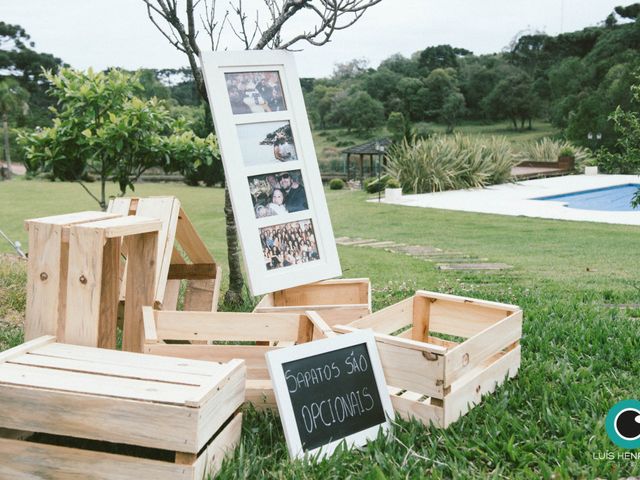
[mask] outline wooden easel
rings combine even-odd
[[[217,311],[221,280],[221,267],[217,264],[181,206],[180,202],[175,196],[132,198],[117,198],[110,201],[107,212],[157,218],[163,223],[159,237],[156,270],[157,283],[154,298],[154,308],[166,310],[176,310],[181,280],[187,280],[184,302],[184,310],[197,311]],[[120,298],[124,299],[124,287],[126,283],[126,269],[122,268]],[[126,256],[124,249],[122,254]]]

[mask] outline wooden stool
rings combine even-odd
[[[70,226],[66,324],[64,342],[73,344],[109,348],[116,348],[116,333],[120,283],[119,278],[121,243],[123,240],[128,254],[122,350],[137,352],[142,350],[142,306],[153,304],[154,297],[158,233],[161,227],[160,220],[136,216],[126,216],[90,223]]]
[[[25,331],[25,341],[45,335],[54,335],[63,340],[65,327],[69,238],[70,225],[92,222],[122,216],[115,213],[87,211],[69,214],[26,220],[25,225],[29,239],[29,254],[27,276],[27,297]]]

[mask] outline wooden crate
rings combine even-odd
[[[295,313],[244,313],[196,312],[153,310],[149,307],[143,307],[144,329],[145,337],[143,351],[150,354],[220,362],[226,362],[233,358],[244,359],[247,369],[246,400],[259,409],[277,409],[265,358],[266,352],[292,345],[311,341],[316,333],[321,339],[334,332],[315,312]]]
[[[104,479],[171,480],[178,479],[201,480],[207,471],[216,472],[225,454],[234,448],[240,437],[241,415],[238,410],[244,400],[245,366],[243,361],[235,360],[225,364],[151,356],[133,353],[56,343],[54,336],[45,336],[0,353],[0,466],[0,478],[60,479],[79,478]]]
[[[522,333],[522,310],[517,306],[419,290],[414,296],[345,326],[334,326],[333,330],[343,333],[370,327],[375,333],[383,368],[395,410],[405,419],[413,417],[424,423],[447,427],[480,402],[483,395],[490,393],[508,377],[515,377],[520,365],[520,340]]]
[[[306,311],[316,311],[328,325],[345,324],[371,314],[371,288],[369,279],[365,278],[356,279],[340,279],[328,280],[278,291],[265,295],[254,309],[255,313],[302,313]]]

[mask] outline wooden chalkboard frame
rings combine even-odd
[[[291,458],[300,458],[307,457],[320,459],[331,454],[344,440],[348,448],[355,446],[361,446],[376,438],[380,431],[386,434],[391,427],[391,423],[394,419],[394,411],[390,399],[373,332],[368,330],[362,330],[351,333],[269,352],[266,355],[267,364],[289,452]],[[296,422],[292,403],[283,368],[285,363],[331,352],[352,346],[357,346],[366,344],[367,352],[371,361],[371,366],[380,400],[386,418],[384,422],[307,451],[304,450]]]

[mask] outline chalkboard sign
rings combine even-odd
[[[319,457],[329,454],[344,440],[348,446],[359,446],[376,437],[380,429],[387,430],[393,417],[393,411],[382,370],[373,333],[369,331],[359,331],[327,339],[268,352],[266,358],[289,450],[291,457],[320,454]]]

